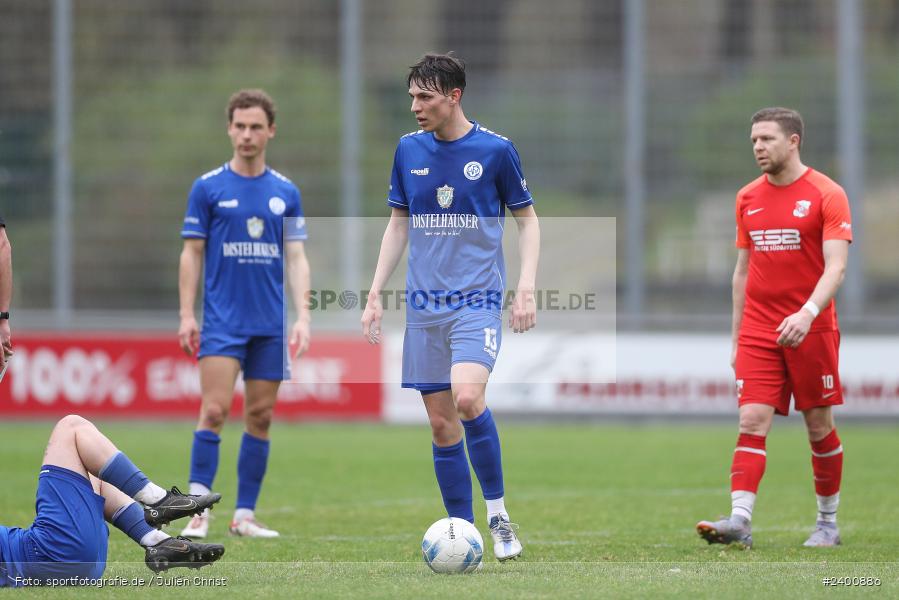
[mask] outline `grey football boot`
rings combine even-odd
[[[808,547],[833,547],[841,544],[841,541],[838,528],[836,523],[817,521],[816,528],[807,540],[804,542],[803,546]]]
[[[705,521],[700,521],[696,526],[698,534],[710,544],[716,543],[739,546],[745,549],[751,548],[752,544],[751,525],[749,520],[739,516],[732,516],[715,522]]]

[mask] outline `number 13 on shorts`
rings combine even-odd
[[[484,328],[485,340],[484,344],[486,349],[497,350],[497,329],[488,327]]]

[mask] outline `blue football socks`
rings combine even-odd
[[[241,441],[237,465],[238,479],[238,491],[236,509],[244,508],[254,510],[260,493],[263,479],[266,471],[270,445],[270,441],[252,436],[245,431]]]
[[[194,436],[191,457],[190,482],[199,483],[211,489],[217,471],[219,459],[219,447],[221,439],[219,435],[209,430],[196,430]]]
[[[472,420],[461,420],[465,431],[465,438],[471,463],[482,489],[484,498],[490,500],[502,498],[504,494],[500,441],[495,423],[489,408]]]
[[[142,473],[124,453],[120,451],[115,454],[101,469],[98,475],[101,480],[109,483],[117,488],[132,498],[151,481]]]
[[[136,542],[140,544],[145,535],[153,531],[155,529],[146,522],[143,508],[138,502],[133,502],[115,511],[111,520],[112,524],[123,532]]]
[[[466,457],[464,444],[461,440],[456,445],[445,447],[438,447],[432,443],[435,472],[445,507],[449,516],[461,518],[474,523],[474,516],[472,506],[472,491],[470,471],[468,461]]]

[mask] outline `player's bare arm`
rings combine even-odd
[[[10,307],[12,292],[12,277],[11,246],[7,237],[5,227],[0,227],[0,312],[8,312]],[[11,333],[8,319],[0,319],[0,346],[2,350],[0,354],[0,370],[5,364],[6,358],[13,353],[11,342]]]
[[[516,221],[519,235],[520,275],[510,312],[510,327],[516,333],[523,333],[536,326],[536,304],[534,295],[536,286],[536,275],[539,258],[540,244],[540,231],[539,222],[533,204],[523,208],[511,211]]]
[[[367,338],[372,345],[380,342],[381,324],[383,309],[380,298],[381,293],[388,280],[396,268],[405,250],[408,240],[408,226],[409,210],[393,207],[390,219],[382,239],[376,270],[363,314],[361,320],[363,336]]]
[[[731,367],[735,368],[739,332],[742,320],[745,303],[745,291],[748,272],[749,254],[749,249],[739,248],[738,253],[737,260],[732,280],[732,349],[730,363]]]
[[[843,281],[848,258],[848,250],[849,242],[845,240],[825,240],[822,247],[825,264],[824,271],[808,301],[819,310],[825,307],[831,302]],[[781,333],[777,341],[780,345],[793,348],[798,346],[805,338],[817,314],[807,304],[795,313],[786,317],[776,330]]]
[[[289,345],[296,347],[295,358],[301,356],[308,348],[311,340],[310,325],[311,318],[309,308],[310,276],[310,268],[305,252],[304,242],[300,241],[287,242],[286,252],[288,279],[291,289],[294,305],[297,311],[297,320],[291,328]]]
[[[189,355],[195,354],[199,347],[199,328],[195,316],[194,309],[199,281],[202,270],[206,243],[204,239],[192,239],[185,239],[179,262],[179,290],[180,322],[178,334],[179,343],[184,352]]]

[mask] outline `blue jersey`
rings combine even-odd
[[[533,204],[522,170],[518,153],[510,140],[473,122],[473,128],[462,138],[452,141],[438,140],[433,134],[420,131],[402,136],[396,150],[387,205],[409,210],[409,247],[406,298],[408,327],[422,327],[439,324],[467,311],[484,310],[500,313],[505,282],[505,271],[502,242],[505,208],[518,209]]]
[[[234,172],[227,163],[195,180],[189,196],[182,237],[206,239],[203,329],[245,335],[281,335],[284,330],[284,240],[291,241],[307,239],[299,189],[288,179],[270,168],[257,177],[244,177]]]

